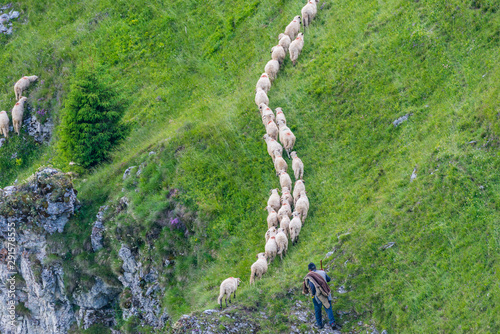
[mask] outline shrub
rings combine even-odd
[[[60,131],[60,150],[63,156],[76,162],[86,168],[94,166],[102,162],[108,158],[111,149],[125,136],[126,126],[120,122],[125,108],[124,102],[115,87],[111,84],[110,80],[104,73],[102,67],[96,66],[91,62],[79,66],[77,70],[62,112],[62,117]]]

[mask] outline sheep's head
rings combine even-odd
[[[303,33],[299,33],[297,36],[297,39],[303,39],[303,35],[304,37]]]
[[[283,187],[282,189],[282,193],[285,194],[285,193],[289,193],[289,188],[287,187]]]
[[[36,81],[38,80],[38,76],[34,75],[33,76],[29,76],[28,79],[32,82]]]
[[[22,96],[19,100],[18,102],[20,103],[24,103],[27,99],[27,97]]]
[[[297,155],[296,151],[294,151],[290,153],[290,155],[292,158],[296,158],[297,156]]]
[[[279,40],[285,36],[285,34],[284,33],[280,33],[278,37],[278,41]]]
[[[298,20],[300,24],[301,20],[301,16],[299,15],[298,15],[294,17],[294,20]]]
[[[296,211],[295,210],[292,214],[292,216],[296,217],[301,215],[300,214],[300,213]]]
[[[239,278],[235,278],[237,283],[237,286],[239,286],[241,282],[241,279]]]
[[[256,257],[258,258],[256,259],[267,259],[266,254],[264,253],[258,253]]]
[[[261,103],[259,106],[259,110],[261,110],[261,111],[266,108],[267,108],[267,105],[265,103]],[[261,90],[263,89],[259,87]]]

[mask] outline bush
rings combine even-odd
[[[121,97],[109,79],[104,73],[102,68],[90,62],[82,65],[77,70],[62,112],[62,118],[60,130],[60,150],[65,157],[74,161],[86,168],[94,166],[102,162],[108,158],[111,149],[125,136],[126,128],[121,122],[125,106]]]

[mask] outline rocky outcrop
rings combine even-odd
[[[27,124],[27,131],[29,135],[33,137],[36,142],[41,143],[47,143],[50,141],[54,127],[54,124],[51,118],[47,119],[43,124],[33,115],[29,120]]]
[[[8,35],[12,34],[13,29],[12,28],[12,22],[8,22],[19,17],[20,13],[18,11],[10,10],[11,6],[10,4],[4,6],[0,8],[0,33],[2,33]]]
[[[91,237],[91,242],[94,252],[99,250],[103,248],[103,235],[105,230],[103,222],[104,214],[107,210],[109,206],[101,206],[98,213],[96,217],[97,219],[93,224],[92,232]]]
[[[122,266],[124,273],[118,278],[129,292],[127,297],[121,301],[125,307],[123,310],[123,318],[127,319],[132,316],[136,316],[143,324],[151,326],[154,328],[163,328],[169,318],[168,314],[162,310],[161,301],[164,294],[164,289],[159,285],[158,278],[158,271],[153,267],[146,273],[140,262],[137,262],[130,249],[123,244],[119,252],[119,257],[124,261]]]
[[[101,279],[97,277],[94,286],[87,292],[83,293],[79,293],[74,296],[74,303],[80,307],[76,314],[76,319],[78,323],[78,328],[87,329],[94,324],[99,323],[109,327],[115,326],[116,325],[114,309],[110,307],[116,300],[121,291],[121,289],[107,284]]]
[[[65,292],[63,279],[64,273],[59,261],[47,261],[46,239],[49,234],[61,232],[78,204],[77,193],[68,177],[60,171],[50,168],[43,168],[23,184],[0,189],[0,239],[2,251],[5,255],[0,260],[0,333],[66,333],[74,320],[73,308]],[[9,307],[15,303],[15,320],[10,324]],[[8,280],[14,276],[15,284],[8,284]]]

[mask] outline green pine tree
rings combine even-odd
[[[74,161],[87,168],[97,165],[107,159],[111,150],[126,135],[126,127],[121,121],[125,106],[121,97],[113,86],[100,67],[96,68],[93,63],[83,65],[78,68],[63,109],[60,131],[60,149],[65,157]]]

